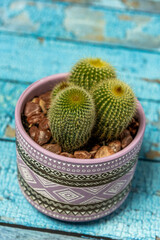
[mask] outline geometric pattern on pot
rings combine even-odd
[[[138,155],[136,155],[129,161],[120,167],[111,171],[105,172],[100,174],[80,175],[70,174],[49,168],[38,162],[29,155],[28,154],[19,143],[20,142],[16,141],[17,149],[18,152],[21,158],[28,167],[34,172],[47,180],[48,180],[55,183],[68,186],[83,187],[96,186],[101,185],[112,182],[126,174],[126,173],[130,171],[137,161],[138,157]]]
[[[128,152],[122,156],[112,160],[99,163],[93,163],[95,162],[88,164],[83,164],[75,162],[76,163],[69,162],[69,163],[63,160],[58,160],[54,158],[48,157],[47,155],[43,154],[43,149],[42,147],[42,152],[37,151],[34,147],[29,144],[28,143],[22,136],[19,131],[17,127],[16,128],[16,137],[19,142],[23,147],[26,152],[33,158],[39,162],[47,167],[63,172],[69,172],[75,174],[94,174],[96,173],[109,171],[115,169],[119,166],[121,166],[127,162],[134,157],[134,155],[138,153],[140,149],[142,142],[142,136],[137,145]]]
[[[21,187],[25,194],[33,201],[44,208],[53,212],[55,212],[68,215],[79,216],[90,215],[101,212],[105,211],[111,208],[123,199],[129,193],[131,185],[130,183],[119,193],[109,199],[96,203],[91,203],[80,205],[67,204],[60,202],[55,201],[50,199],[50,198],[44,196],[37,192],[28,185],[21,175],[19,171],[18,172],[18,179]]]
[[[97,202],[106,200],[117,194],[123,190],[128,184],[132,179],[135,169],[136,165],[132,168],[130,172],[115,181],[112,182],[108,184],[92,187],[73,187],[56,184],[45,179],[36,174],[29,168],[25,164],[19,157],[17,154],[18,166],[18,168],[20,173],[23,178],[31,188],[45,197],[47,197],[55,201],[67,203],[78,204],[84,204]],[[28,176],[30,176],[30,179],[28,179]]]

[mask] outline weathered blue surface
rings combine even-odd
[[[160,114],[160,73],[159,69],[160,63],[160,15],[155,13],[160,11],[160,1],[152,0],[143,1],[139,0],[116,0],[112,1],[70,0],[61,1],[43,0],[27,0],[21,1],[15,0],[0,1],[0,140],[0,222],[11,223],[35,227],[66,231],[95,236],[110,237],[118,239],[153,239],[160,236]],[[54,220],[38,212],[25,200],[18,186],[17,180],[14,129],[14,110],[17,99],[27,86],[38,79],[55,73],[68,72],[77,59],[88,56],[97,56],[107,60],[117,68],[119,77],[132,86],[144,109],[146,116],[146,130],[138,167],[133,183],[132,191],[127,201],[116,212],[105,218],[91,223],[80,224],[66,223]],[[7,228],[3,229],[6,235]],[[130,8],[134,11],[126,11]]]
[[[63,235],[59,234],[36,231],[34,230],[22,229],[15,227],[0,226],[0,239],[3,240],[25,240],[23,239],[28,240],[81,240],[83,239],[79,237]],[[88,239],[83,236],[83,238],[84,240]]]
[[[121,10],[117,9],[104,8],[101,6],[102,2],[98,4],[102,7],[97,7],[95,2],[93,5],[75,4],[58,1],[54,3],[50,1],[33,1],[26,0],[22,1],[12,0],[0,1],[0,31],[9,32],[21,33],[34,36],[45,37],[60,39],[78,40],[90,42],[104,43],[123,46],[133,47],[144,49],[149,49],[159,51],[160,45],[160,16],[159,14],[135,12],[136,11],[129,12],[125,9]],[[125,2],[127,6],[127,1],[123,1],[123,6]],[[115,2],[113,1],[105,1],[108,2]],[[144,4],[146,6],[146,0]]]

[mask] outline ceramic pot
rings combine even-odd
[[[79,222],[94,220],[106,216],[115,210],[124,202],[128,195],[131,187],[131,181],[133,177],[138,159],[138,155],[142,142],[145,126],[145,116],[142,107],[138,101],[138,110],[140,125],[137,135],[129,146],[117,153],[108,157],[96,159],[77,159],[64,157],[53,153],[46,150],[33,141],[26,132],[22,124],[21,117],[25,104],[35,96],[37,96],[50,90],[59,82],[66,79],[67,74],[57,74],[42,79],[34,83],[27,88],[20,97],[17,103],[15,112],[16,132],[17,157],[18,173],[18,179],[22,191],[27,200],[36,208],[43,213],[59,220]]]

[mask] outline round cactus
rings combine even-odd
[[[89,90],[95,85],[101,81],[105,79],[111,78],[115,78],[116,76],[116,74],[114,68],[108,63],[98,58],[85,58],[87,59],[82,59],[76,63],[71,72],[68,80],[76,85],[83,87],[87,90]]]
[[[98,137],[101,140],[107,140],[107,141],[115,138],[116,139],[124,129],[128,126],[134,115],[136,110],[136,99],[134,94],[131,88],[125,83],[117,79],[113,79],[115,80],[110,80],[100,83],[93,91],[93,96],[95,103],[97,118],[95,127],[94,131],[94,135]]]
[[[66,81],[63,81],[59,83],[53,88],[51,95],[52,100],[58,93],[66,88],[67,88],[72,85],[70,84],[72,83],[70,83]]]
[[[51,101],[51,105],[48,113],[48,117],[50,125],[51,132],[54,140],[61,145],[64,151],[70,152],[77,149],[86,144],[90,137],[95,121],[95,106],[92,98],[90,94],[83,89],[77,86],[73,86],[67,88],[63,90],[55,97]]]

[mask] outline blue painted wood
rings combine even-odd
[[[132,190],[126,202],[116,212],[105,218],[93,222],[81,224],[67,223],[55,220],[42,214],[32,207],[23,196],[19,188],[17,180],[16,158],[15,147],[15,143],[0,141],[0,152],[3,153],[0,160],[0,181],[1,185],[0,190],[0,221],[10,223],[28,226],[58,230],[83,234],[88,234],[94,236],[110,237],[116,239],[155,239],[156,236],[160,236],[160,210],[159,206],[160,202],[160,165],[159,163],[140,161],[137,167],[136,175],[134,177]]]
[[[30,230],[26,229],[21,229],[16,227],[12,227],[2,226],[0,224],[0,239],[3,240],[25,240],[23,239],[28,240],[82,240],[82,238],[73,236],[69,236],[60,234],[43,232],[43,228],[41,231]],[[83,235],[83,239],[90,239],[89,237],[85,238]]]
[[[22,1],[10,0],[5,1],[0,1],[0,8],[1,12],[0,17],[0,31],[4,31],[17,33],[21,33],[34,36],[54,38],[78,41],[104,43],[112,45],[116,45],[140,48],[143,49],[149,49],[159,51],[160,41],[160,15],[138,12],[129,12],[125,10],[121,11],[114,9],[98,7],[87,5],[82,5],[70,3],[59,2],[31,1],[26,0]],[[127,1],[120,5],[133,5]],[[113,5],[110,3],[115,1],[106,1],[109,5]],[[114,5],[118,5],[118,1]],[[146,5],[146,2],[141,5]]]
[[[76,61],[83,57],[93,56],[102,58],[108,61],[117,69],[118,75],[121,79],[125,81],[133,87],[138,97],[145,99],[160,100],[159,94],[160,88],[159,70],[160,60],[160,54],[134,50],[115,48],[103,45],[90,44],[86,45],[81,43],[51,40],[45,40],[42,45],[41,40],[34,38],[30,38],[6,35],[1,33],[0,36],[0,50],[3,61],[0,61],[0,79],[10,79],[25,82],[32,82],[51,74],[63,72],[68,72]]]
[[[158,0],[148,0],[144,1],[138,0],[114,0],[110,1],[102,0],[62,0],[65,2],[69,2],[82,4],[93,5],[99,7],[107,7],[119,9],[123,9],[129,10],[140,11],[144,12],[143,11],[159,13],[160,11],[160,1]],[[50,1],[52,0],[48,0]]]

